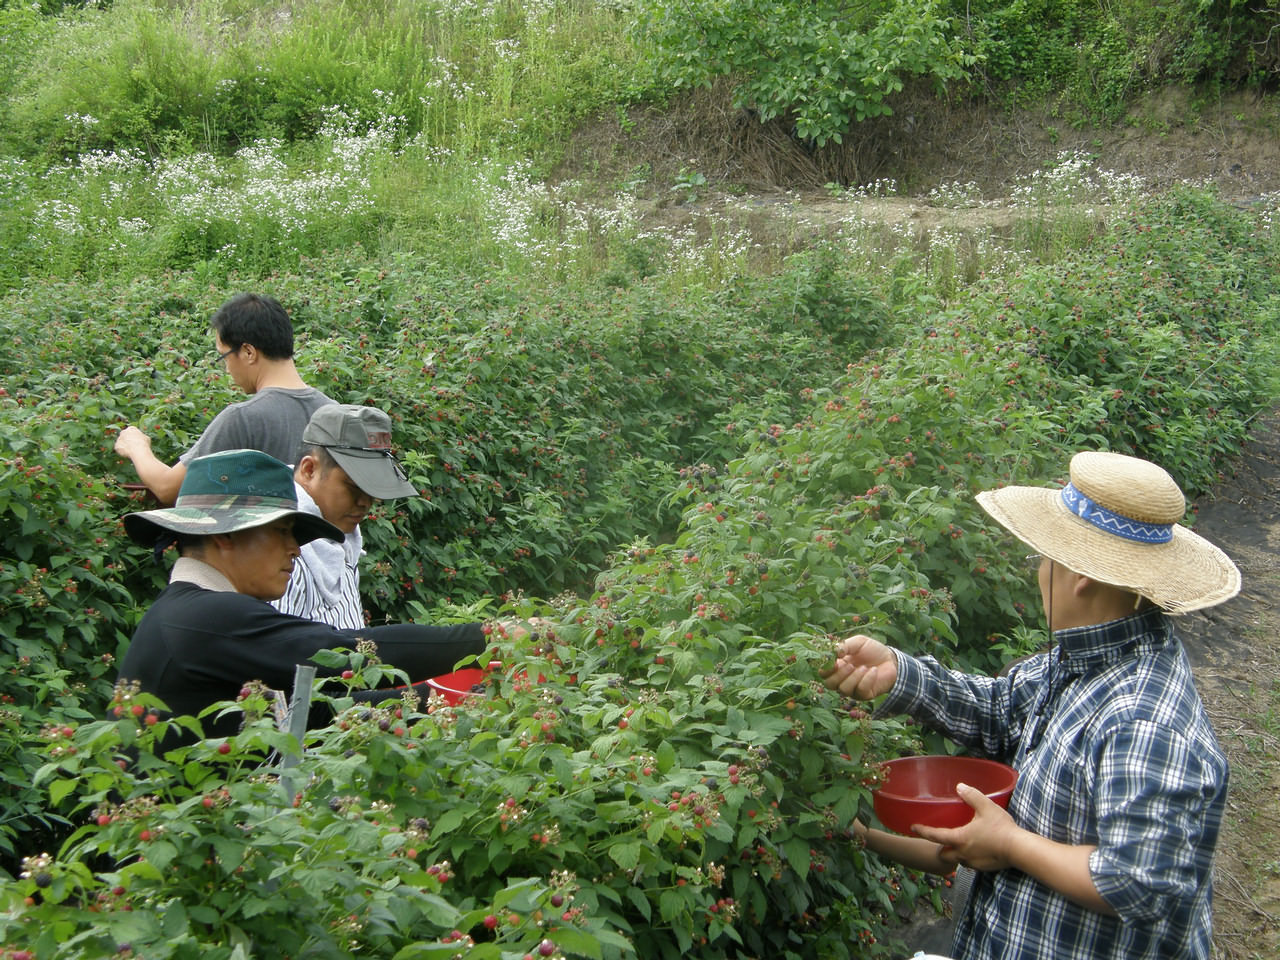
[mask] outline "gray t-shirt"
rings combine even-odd
[[[258,391],[242,401],[228,405],[213,419],[193,446],[180,457],[181,462],[186,463],[197,457],[228,450],[247,449],[262,451],[289,465],[294,465],[305,427],[316,409],[333,401],[315,388],[292,389],[269,387]]]

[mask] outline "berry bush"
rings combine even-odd
[[[47,287],[4,312],[9,340],[45,359],[42,380],[6,364],[4,526],[5,634],[15,664],[5,679],[1,762],[15,799],[7,828],[14,880],[1,885],[0,945],[33,956],[526,956],[869,957],[893,955],[898,910],[937,890],[878,862],[848,834],[887,756],[946,745],[828,693],[816,679],[834,638],[859,629],[971,669],[990,669],[1039,641],[1033,586],[972,501],[982,487],[1059,480],[1072,450],[1101,446],[1154,457],[1193,493],[1209,484],[1274,391],[1278,248],[1264,224],[1189,191],[1138,208],[1084,255],[987,280],[944,309],[907,273],[882,295],[817,255],[776,279],[675,298],[644,282],[594,299],[543,297],[496,283],[439,288],[360,264],[342,286],[290,276],[278,280],[304,334],[307,378],[340,399],[379,403],[398,413],[397,438],[424,498],[383,511],[370,525],[372,609],[379,616],[542,616],[552,625],[520,640],[492,635],[496,672],[484,694],[457,707],[413,702],[358,709],[334,688],[335,723],[298,746],[273,729],[254,684],[231,707],[247,714],[241,734],[164,753],[155,746],[167,727],[148,698],[106,682],[138,612],[154,593],[160,568],[122,548],[117,515],[134,506],[107,451],[116,417],[172,424],[175,451],[221,401],[206,345],[207,295],[170,279],[141,283],[112,302],[74,286]],[[352,653],[352,685],[377,667],[375,650]],[[155,316],[133,321],[122,304],[155,303]]]

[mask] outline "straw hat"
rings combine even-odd
[[[1216,605],[1238,594],[1241,582],[1239,570],[1223,551],[1179,523],[1185,513],[1185,498],[1168,472],[1147,461],[1110,452],[1080,452],[1070,460],[1070,483],[1060,489],[1012,486],[977,494],[977,502],[998,522],[1039,553],[1093,580],[1130,590],[1148,598],[1169,613],[1179,614]]]

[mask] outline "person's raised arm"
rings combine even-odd
[[[132,462],[141,482],[154,494],[162,506],[172,506],[176,500],[186,473],[186,464],[179,462],[171,467],[159,460],[152,451],[150,438],[137,427],[131,425],[124,428],[117,437],[114,446],[116,453],[127,458]]]
[[[841,694],[863,700],[869,700],[891,690],[897,681],[897,659],[893,649],[865,635],[856,635],[841,642],[835,650],[835,664],[823,671],[823,682],[830,689],[838,690]]]

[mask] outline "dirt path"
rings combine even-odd
[[[1188,617],[1178,625],[1216,732],[1230,758],[1232,778],[1226,817],[1215,868],[1215,956],[1228,960],[1268,960],[1280,956],[1280,653],[1276,641],[1280,627],[1280,479],[1280,412],[1261,422],[1234,475],[1200,502],[1196,530],[1223,548],[1235,560],[1243,575],[1242,595],[1219,607]]]

